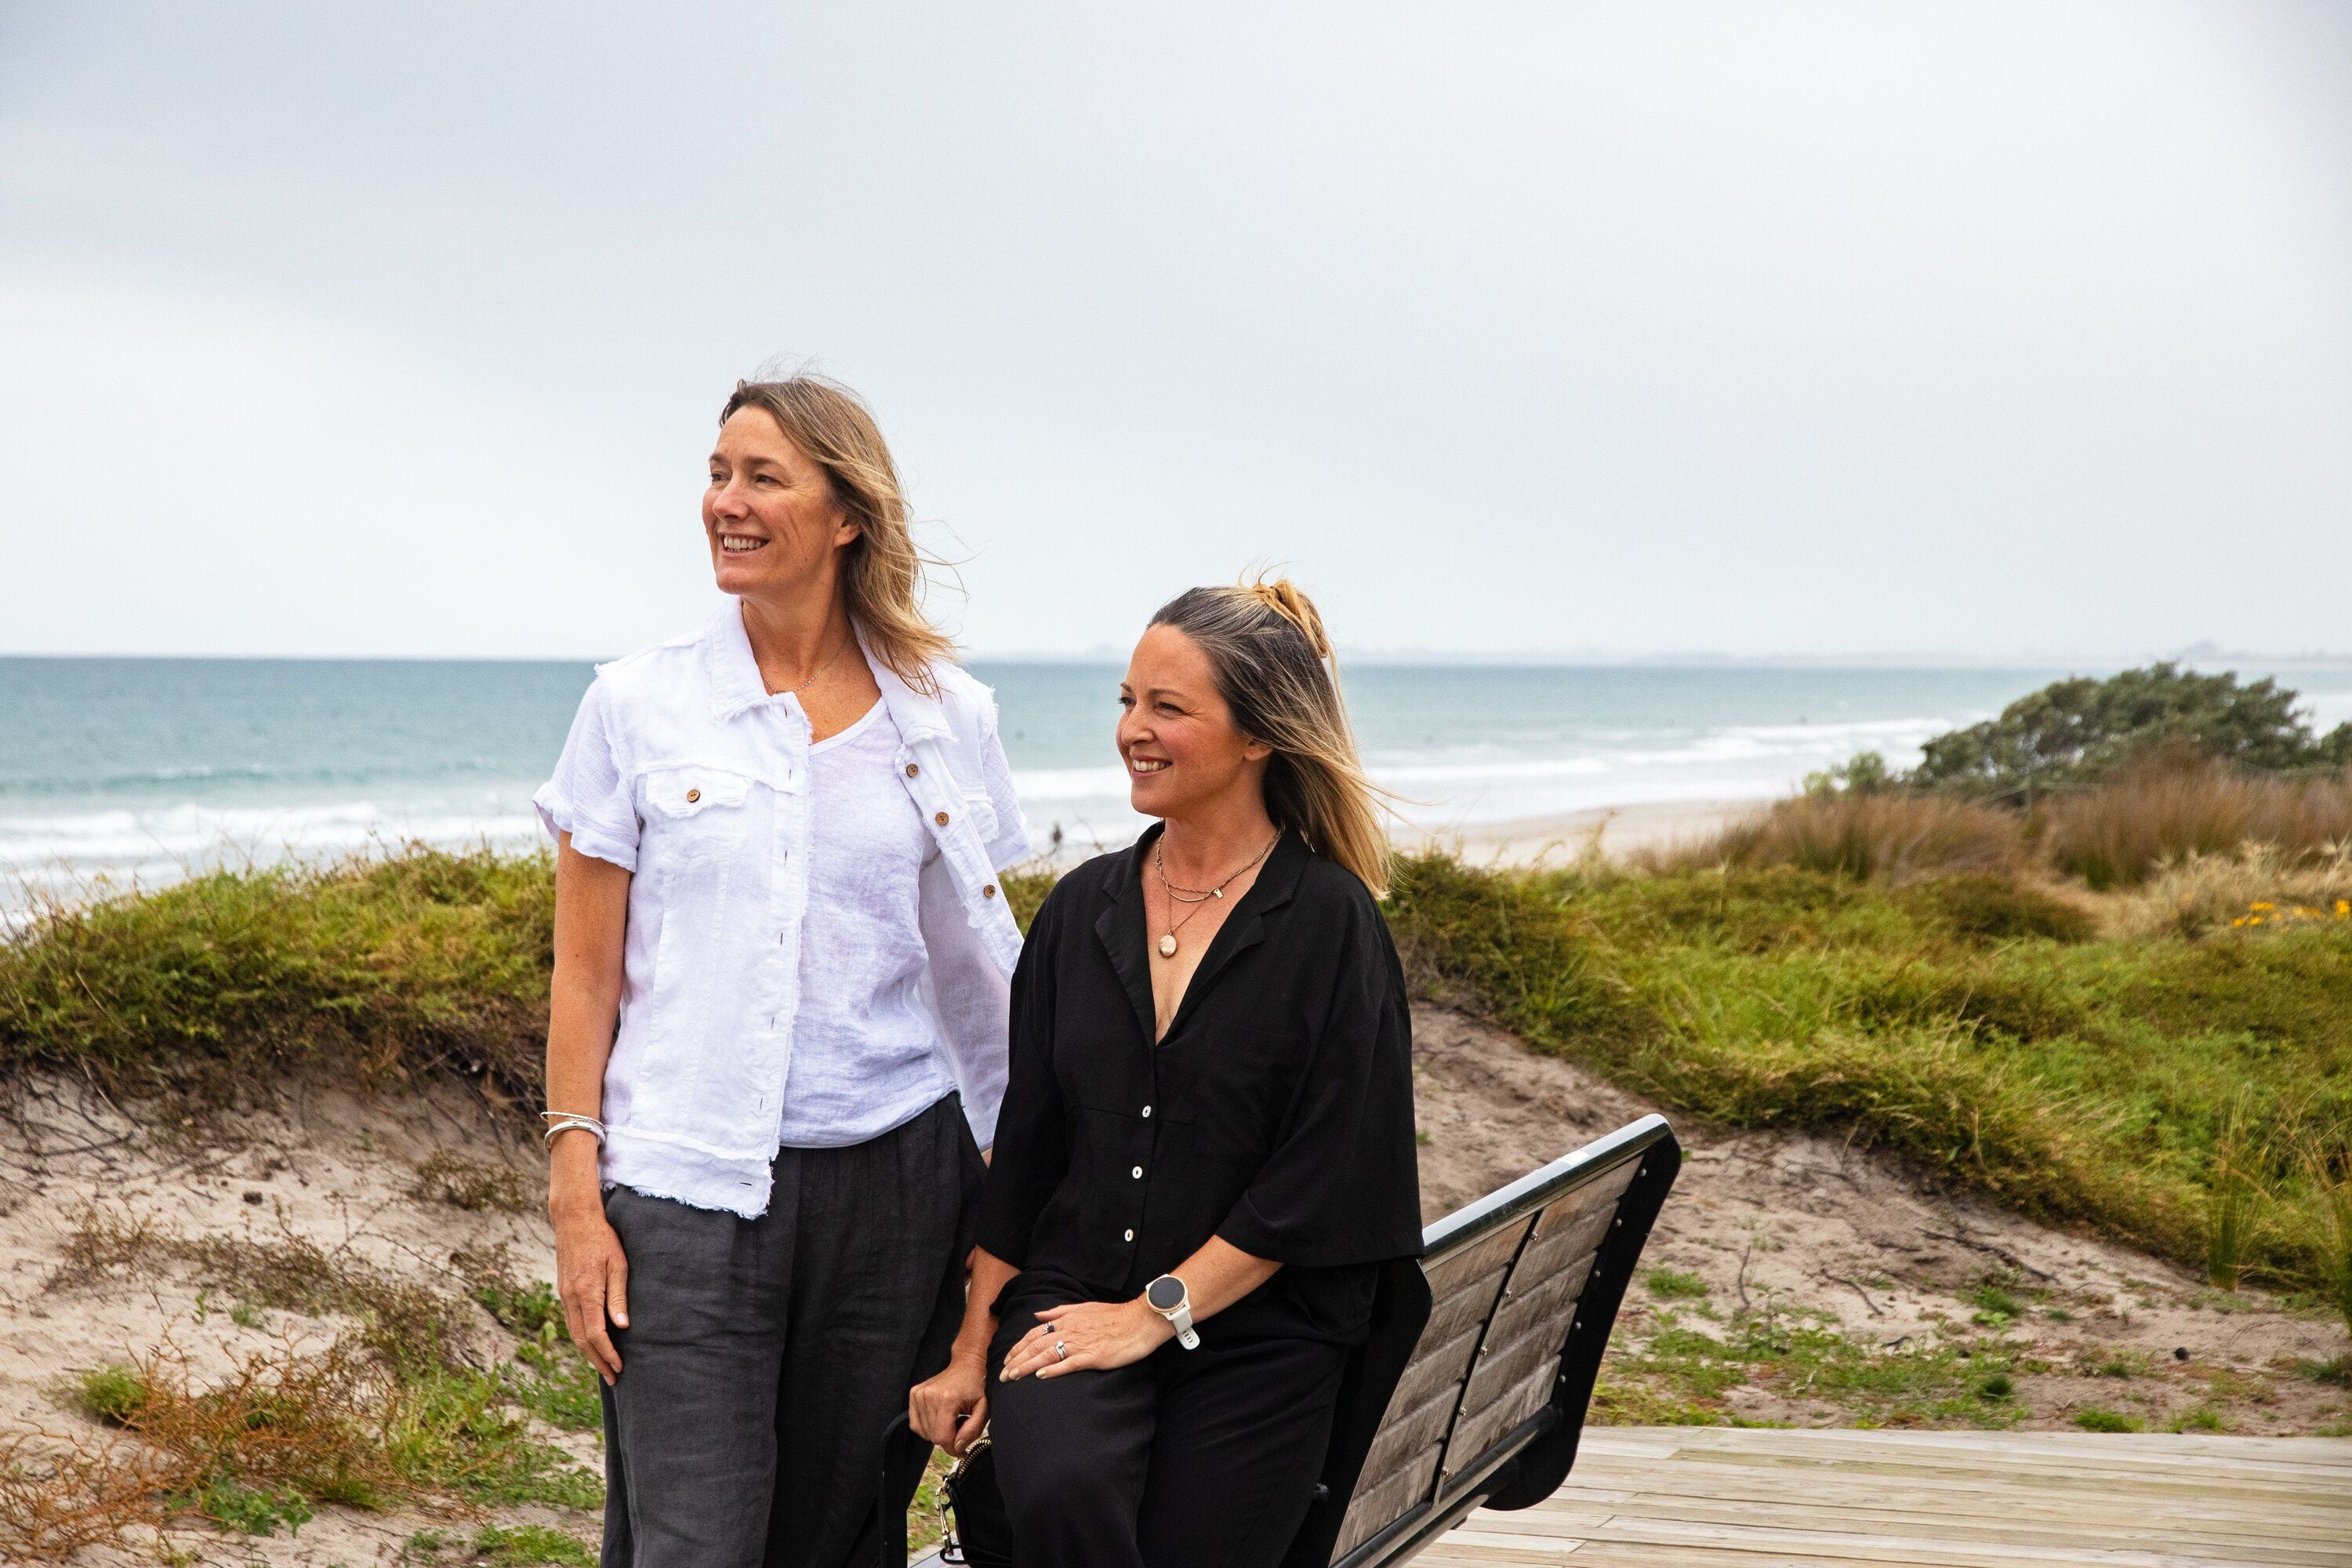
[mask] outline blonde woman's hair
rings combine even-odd
[[[1316,851],[1355,874],[1379,898],[1389,892],[1390,846],[1379,816],[1385,792],[1370,781],[1362,767],[1337,679],[1336,660],[1319,614],[1309,598],[1287,580],[1260,581],[1242,584],[1190,589],[1157,611],[1150,624],[1181,630],[1202,648],[1238,730],[1273,749],[1264,784],[1267,810],[1277,825],[1298,832]]]
[[[855,391],[824,377],[803,372],[779,381],[740,382],[719,416],[721,427],[737,411],[752,406],[770,414],[789,440],[824,471],[846,516],[859,526],[858,538],[847,546],[845,583],[847,613],[873,655],[912,688],[936,696],[931,663],[952,656],[955,645],[926,617],[920,603],[924,567],[929,563],[912,540],[909,511],[892,456],[871,412]]]

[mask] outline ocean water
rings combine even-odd
[[[524,847],[540,836],[528,799],[555,757],[593,667],[584,662],[254,660],[0,658],[0,909],[100,887],[156,886],[205,865],[284,858],[320,858],[408,839]],[[2041,668],[1363,666],[1345,671],[1349,706],[1371,772],[1408,799],[1403,815],[1424,827],[1464,826],[1641,802],[1767,799],[1864,749],[1906,765],[1927,737],[1976,720],[2066,671]],[[1106,663],[976,662],[975,671],[997,689],[1008,756],[1038,846],[1124,843],[1138,828],[1111,745],[1119,667]],[[2297,688],[2322,728],[2352,717],[2352,665],[2237,666]]]

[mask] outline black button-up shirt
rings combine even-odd
[[[1421,1245],[1406,989],[1393,943],[1375,902],[1362,882],[1286,832],[1203,954],[1165,1038],[1156,1047],[1142,870],[1158,828],[1128,851],[1090,860],[1061,880],[1035,918],[1013,982],[1009,1079],[979,1215],[979,1244],[1024,1272],[1002,1299],[1129,1300],[1217,1235],[1244,1252],[1286,1265],[1265,1287],[1202,1324],[1203,1334],[1280,1333],[1357,1339],[1371,1306],[1377,1263],[1419,1255]]]

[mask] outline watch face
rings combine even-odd
[[[1171,1311],[1182,1304],[1186,1294],[1183,1283],[1172,1276],[1164,1275],[1153,1280],[1148,1287],[1146,1294],[1149,1304],[1159,1311]]]

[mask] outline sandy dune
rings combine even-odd
[[[305,1237],[328,1252],[462,1297],[458,1251],[503,1247],[523,1279],[552,1273],[536,1152],[455,1087],[378,1100],[303,1092],[277,1110],[228,1118],[213,1138],[142,1126],[75,1080],[37,1081],[0,1139],[0,1429],[96,1436],[97,1427],[61,1401],[62,1380],[76,1370],[142,1356],[168,1336],[201,1374],[284,1341],[320,1345],[340,1325],[283,1310],[244,1310],[163,1251],[60,1279],[67,1245],[92,1215],[181,1237]],[[2095,1239],[2050,1232],[1968,1199],[1927,1194],[1893,1164],[1810,1137],[1725,1137],[1688,1131],[1689,1159],[1647,1260],[1702,1276],[1721,1310],[1766,1299],[1833,1312],[1850,1331],[1886,1344],[1969,1316],[1960,1294],[1988,1271],[2007,1273],[2071,1310],[2073,1321],[2019,1323],[2054,1370],[2021,1391],[2046,1424],[2060,1422],[2084,1388],[2083,1360],[2129,1352],[2147,1369],[2137,1387],[2167,1409],[2220,1403],[2239,1430],[2287,1433],[2310,1429],[2341,1397],[2283,1369],[2290,1360],[2339,1354],[2345,1334],[2322,1316],[2288,1313],[2253,1292],[2212,1310],[2213,1296],[2175,1268]],[[1433,1217],[1644,1111],[1642,1103],[1458,1013],[1425,1007],[1416,1014],[1416,1068],[1426,1214]],[[295,1538],[181,1539],[215,1562],[324,1564],[394,1563],[418,1528],[469,1529],[482,1519],[326,1509]],[[514,1173],[520,1208],[467,1210],[416,1196],[417,1168],[438,1151]],[[1732,1391],[1733,1408],[1748,1418],[1832,1424],[1836,1410],[1753,1388]],[[534,1508],[499,1516],[594,1538],[593,1518]],[[512,1348],[487,1314],[474,1312],[472,1355],[489,1361]],[[593,1464],[594,1437],[546,1429],[541,1435]]]

